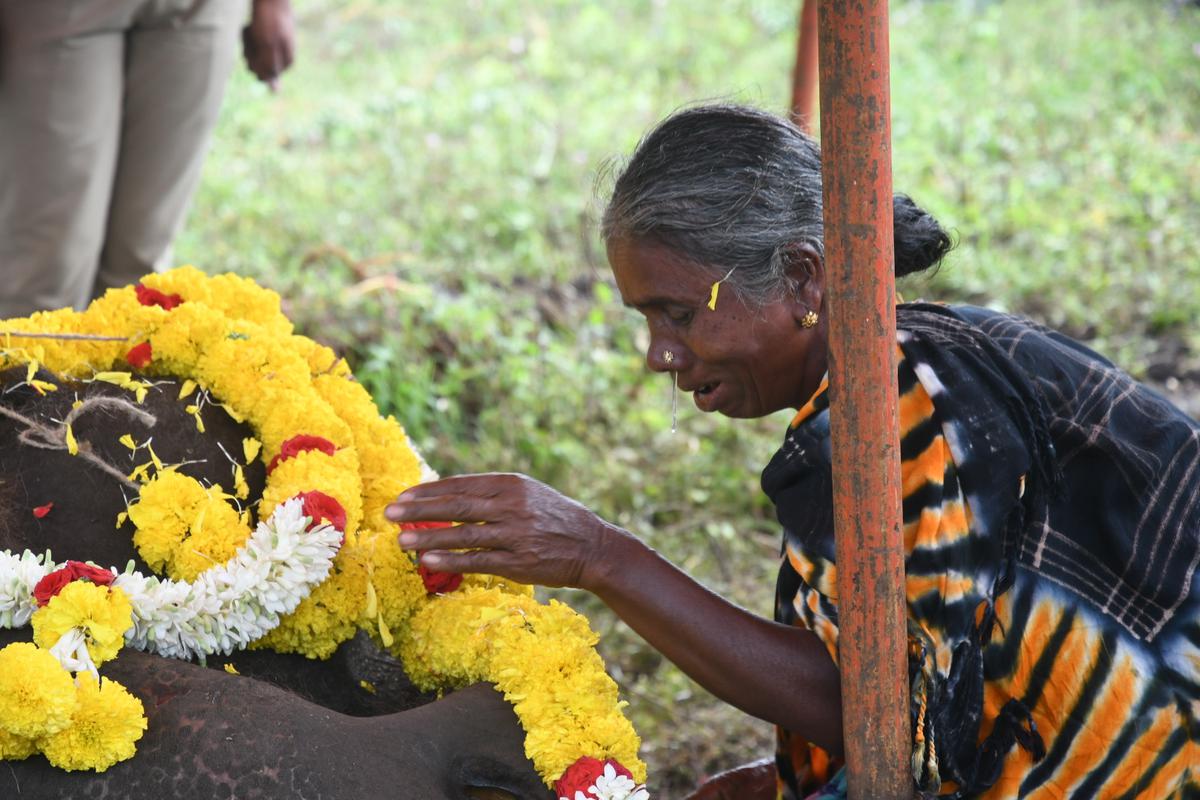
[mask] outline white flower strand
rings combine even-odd
[[[47,574],[56,568],[51,561],[49,552],[37,556],[27,549],[18,557],[7,550],[0,553],[0,628],[20,628],[28,624],[33,613],[38,608],[33,593],[33,587]]]
[[[344,534],[325,522],[306,532],[310,519],[302,513],[302,500],[294,497],[277,507],[269,520],[260,523],[245,544],[230,561],[205,571],[193,582],[147,577],[129,567],[112,582],[130,597],[134,626],[126,634],[127,645],[167,657],[186,659],[220,653],[227,655],[270,632],[327,576]],[[44,576],[60,568],[47,553],[35,556],[28,550],[16,557],[8,551],[0,552],[0,627],[22,627],[37,608],[32,589]]]

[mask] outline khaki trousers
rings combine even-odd
[[[172,240],[180,229],[196,187],[238,45],[247,0],[0,0],[0,319],[63,306],[82,307],[109,287],[127,285],[150,271],[167,267]]]

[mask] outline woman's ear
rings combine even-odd
[[[821,314],[824,294],[825,278],[824,262],[820,252],[809,243],[794,243],[787,246],[785,253],[785,270],[791,288],[787,299],[792,305],[793,314],[799,322],[809,311]]]

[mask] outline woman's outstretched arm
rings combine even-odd
[[[575,587],[591,591],[653,646],[714,695],[751,715],[792,730],[832,753],[842,752],[842,734],[839,673],[823,644],[812,632],[768,621],[729,602],[699,584],[631,534],[608,523],[577,502],[524,475],[488,474],[453,477],[412,487],[388,508],[388,517],[397,522],[459,521],[458,527],[407,531],[401,535],[401,546],[422,552],[421,560],[429,569],[495,574],[528,583]]]

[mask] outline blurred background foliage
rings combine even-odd
[[[404,2],[397,0],[295,0],[299,33],[298,61],[275,96],[241,73],[231,85],[201,190],[176,252],[177,262],[246,274],[279,291],[300,330],[343,351],[384,412],[395,414],[440,473],[513,469],[539,477],[639,535],[707,585],[758,613],[770,615],[779,536],[772,512],[758,490],[758,475],[782,435],[787,416],[738,423],[699,415],[683,397],[678,432],[671,433],[669,380],[644,370],[641,322],[617,298],[593,224],[604,196],[604,166],[628,153],[646,129],[676,107],[705,100],[748,102],[782,112],[788,97],[799,0],[622,0],[603,4],[547,0]],[[895,183],[952,228],[960,244],[939,273],[901,286],[905,296],[980,303],[1025,313],[1089,341],[1127,368],[1184,398],[1200,374],[1200,96],[1200,7],[1176,0],[895,0],[891,9]],[[707,774],[769,753],[772,731],[706,695],[581,592],[556,593],[590,616],[639,730],[660,797],[678,796]]]

